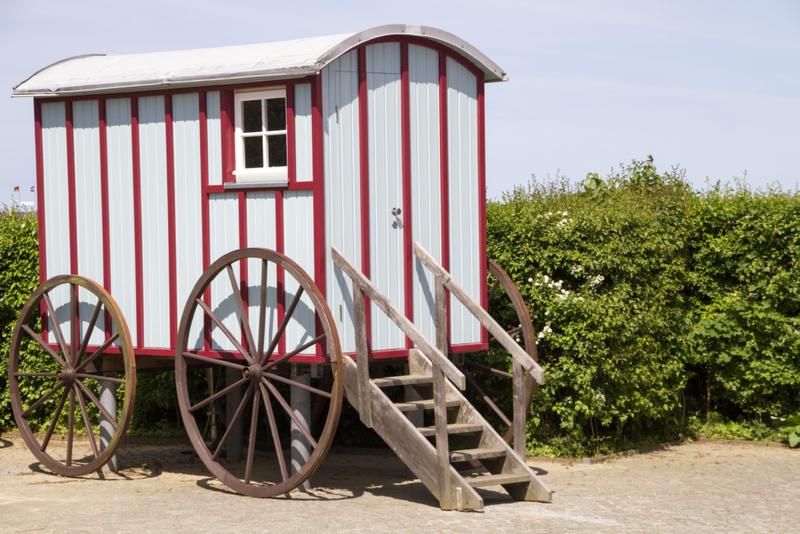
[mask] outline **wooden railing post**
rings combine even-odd
[[[526,459],[526,421],[525,398],[526,394],[525,379],[525,371],[521,364],[517,361],[513,361],[513,423],[514,421],[513,429],[514,449],[516,454],[522,459]]]
[[[369,380],[369,362],[366,326],[365,297],[363,292],[356,283],[353,283],[354,316],[355,330],[356,352],[356,361],[358,373],[358,386],[360,419],[368,428],[372,428],[371,398]]]
[[[436,363],[432,361],[436,447],[440,471],[439,475],[440,505],[442,509],[449,510],[453,508],[450,484],[449,442],[447,428],[447,416],[445,380],[443,372]],[[447,315],[446,310],[446,289],[441,280],[437,277],[435,283],[435,312],[436,342],[438,350],[443,354],[448,355]]]

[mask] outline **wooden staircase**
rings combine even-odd
[[[437,282],[436,293],[437,341],[436,346],[425,338],[403,314],[399,312],[355,266],[334,247],[333,260],[353,281],[353,295],[355,314],[357,361],[344,355],[344,383],[347,400],[357,409],[364,425],[373,428],[439,501],[443,510],[481,510],[485,504],[475,488],[501,485],[514,500],[552,502],[552,493],[525,463],[524,455],[517,454],[474,408],[461,392],[466,386],[465,376],[446,356],[445,329],[437,326],[445,324],[445,285]],[[397,324],[418,348],[409,350],[409,375],[384,378],[369,378],[365,312],[365,294]],[[413,388],[420,400],[392,401],[385,391],[397,387]],[[406,415],[412,412],[433,410],[435,425],[416,427]],[[479,462],[487,472],[470,467],[469,472],[460,472],[455,468],[466,462]],[[542,371],[533,361],[521,360],[519,364],[542,377]],[[451,443],[464,448],[451,451]],[[447,285],[454,295],[453,286]]]

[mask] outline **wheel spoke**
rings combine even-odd
[[[263,401],[266,409],[271,432],[272,439],[274,444],[281,472],[282,480],[286,482],[288,475],[285,460],[275,419],[274,414],[268,394],[262,383],[259,383],[259,387],[262,394]]]
[[[264,375],[270,379],[285,383],[290,385],[328,398],[332,397],[330,393],[295,381],[270,373],[264,373]]]
[[[209,403],[226,394],[233,389],[237,387],[242,385],[245,381],[251,380],[248,378],[242,378],[242,379],[213,394],[209,397],[188,409],[189,412],[193,412]]]
[[[66,464],[67,468],[71,466],[72,455],[73,451],[74,429],[75,396],[75,392],[70,387],[69,394],[68,432],[68,436]]]
[[[299,419],[289,405],[274,386],[266,379],[262,377],[261,382],[268,388],[270,393],[273,395],[301,432],[315,449],[317,448],[317,444],[304,424]]]
[[[62,358],[58,356],[56,352],[39,337],[31,328],[26,325],[22,325],[22,329],[38,343],[50,356],[64,368],[68,368],[68,365]],[[68,354],[66,351],[64,354]],[[63,353],[63,347],[62,350]]]
[[[52,372],[35,372],[33,373],[14,373],[14,376],[18,377],[23,376],[21,377],[46,376],[50,376],[54,377],[58,373]]]
[[[469,366],[473,367],[502,376],[510,378],[513,378],[513,375],[510,373],[492,368],[478,363],[473,361],[465,360],[465,364]]]
[[[255,451],[256,434],[259,408],[260,394],[260,390],[256,388],[253,397],[253,403],[251,415],[251,425],[249,438],[247,459],[245,476],[244,483],[249,484],[251,479],[254,451]]]
[[[228,339],[232,342],[235,347],[244,357],[249,363],[253,363],[250,355],[228,329],[206,304],[199,298],[195,300],[203,309]]]
[[[231,361],[218,358],[212,358],[189,352],[183,352],[183,357],[192,359],[204,362],[210,364],[222,366],[240,370],[245,366],[235,363]]]
[[[119,332],[116,332],[108,338],[92,355],[81,363],[74,371],[79,372],[83,370],[98,357],[102,355],[104,351],[112,345],[119,337]]]
[[[511,422],[480,387],[468,373],[464,373],[464,375],[468,384],[471,385],[487,404],[503,421],[509,428],[512,424]]]
[[[240,316],[240,321],[250,353],[252,353],[256,348],[249,322],[249,316],[243,302],[241,291],[238,286],[238,283],[232,268],[229,263],[226,267]],[[253,355],[250,362],[259,360],[257,356]]]
[[[52,420],[45,437],[41,445],[40,450],[44,453],[50,440],[63,408],[69,394],[69,390],[65,389],[57,406],[53,420]]]
[[[284,318],[278,330],[265,354],[262,357],[261,362],[268,360],[274,351],[277,345],[279,340],[287,326],[290,319],[299,303],[304,290],[302,286],[299,286],[298,290],[289,308],[285,313]]]
[[[79,365],[80,361],[84,356],[91,336],[95,327],[97,320],[102,309],[102,302],[99,298],[94,311],[79,351],[74,363],[75,366]]]
[[[42,397],[39,399],[26,410],[22,414],[23,419],[30,413],[38,408],[48,399],[62,387],[64,386],[64,382],[60,382]]]
[[[69,356],[69,360],[74,367],[75,364],[75,359],[77,355],[78,332],[77,315],[77,298],[76,294],[77,292],[75,284],[69,283],[70,293],[70,330],[71,346]]]
[[[267,297],[268,263],[266,260],[262,260],[261,284],[260,289],[259,314],[259,336],[257,350],[257,360],[260,362],[263,356],[264,342],[266,326],[266,303]]]
[[[236,425],[236,423],[241,416],[253,392],[253,384],[251,383],[247,390],[244,397],[233,416],[214,453],[211,460],[216,461]]]
[[[99,451],[96,442],[95,442],[93,430],[83,396],[77,386],[72,385],[77,396],[83,420],[95,459],[99,458]]]
[[[61,348],[63,354],[68,358],[69,351],[66,344],[64,336],[57,319],[55,312],[48,294],[44,292],[43,296],[52,324],[54,331],[55,331],[58,343]],[[44,346],[43,342],[40,343]],[[65,364],[64,367],[68,367]]]
[[[75,373],[76,378],[91,379],[102,381],[106,381],[115,383],[120,384],[124,384],[127,382],[123,379],[103,376],[103,375],[88,374],[80,373]]]
[[[264,370],[267,370],[278,365],[283,362],[321,341],[325,338],[325,335],[323,334],[314,339],[298,348],[277,359],[273,361],[268,363],[264,368]]]
[[[75,381],[89,399],[98,409],[105,417],[115,430],[116,432],[118,424],[116,420],[116,416],[113,416],[101,403],[97,398],[85,384],[79,380]]]
[[[522,326],[519,326],[508,331],[505,333],[510,336],[522,330]],[[490,342],[496,341],[496,337],[490,336],[489,341]]]
[[[496,279],[490,291],[489,292],[487,301],[491,301],[491,299],[494,293],[500,284],[500,280]]]

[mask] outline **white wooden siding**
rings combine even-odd
[[[385,43],[366,46],[369,166],[370,280],[400,311],[405,312],[403,237],[403,219],[409,214],[403,214],[402,177],[401,59],[400,43]],[[371,345],[373,350],[405,348],[405,337],[402,331],[372,302],[371,307]],[[392,210],[401,208],[401,216],[392,215]]]
[[[212,264],[224,254],[239,249],[239,221],[238,194],[234,193],[209,194],[210,258]],[[211,309],[236,338],[241,341],[240,317],[228,276],[224,269],[211,284]],[[220,330],[212,322],[212,350],[235,350],[234,346]],[[240,275],[238,266],[233,269],[238,279]]]
[[[476,302],[480,302],[480,259],[478,173],[477,108],[477,78],[454,59],[447,58],[447,97],[448,157],[450,273]],[[451,344],[480,342],[480,324],[457,299],[450,297]]]
[[[45,228],[46,240],[46,275],[48,279],[64,274],[70,274],[70,236],[69,213],[69,192],[66,137],[66,108],[63,102],[57,103],[45,103],[41,104]],[[49,293],[59,323],[63,325],[69,322],[69,290],[63,286]],[[48,323],[49,341],[55,343],[56,339],[52,325]],[[66,341],[71,342],[69,328],[62,328]]]
[[[439,56],[437,51],[426,47],[409,45],[410,123],[411,189],[412,240],[419,242],[437,261],[441,262],[441,239],[442,235],[441,220],[441,187],[439,109]],[[428,269],[414,255],[413,264],[413,312],[415,326],[430,340],[435,340],[435,279]]]
[[[294,104],[295,122],[295,143],[296,181],[313,181],[313,150],[311,84],[297,84],[295,88]]]
[[[169,258],[167,192],[167,183],[165,105],[164,96],[139,97],[140,178],[142,214],[141,220],[142,230],[142,243],[144,343],[147,348],[169,348],[171,343],[170,334],[169,277]]]
[[[332,261],[331,247],[335,246],[357,266],[361,266],[360,168],[359,161],[358,61],[357,52],[353,51],[342,56],[322,70],[325,189],[325,214],[326,296],[339,332],[342,348],[346,353],[355,351],[353,319],[352,285],[349,279]]]
[[[173,95],[173,146],[175,206],[175,245],[177,298],[174,312],[179,321],[187,299],[193,287],[203,272],[202,254],[203,246],[201,171],[200,146],[199,93]],[[203,315],[201,309],[195,316],[189,336],[189,348],[203,349]]]
[[[208,157],[208,167],[209,185],[222,185],[221,142],[220,91],[207,92],[206,99],[207,133]]]
[[[285,191],[284,196],[284,254],[297,263],[309,276],[313,281],[314,263],[314,236],[313,193],[309,191]],[[290,351],[294,349],[316,337],[315,330],[315,312],[312,302],[305,292],[286,330],[286,350]],[[299,284],[287,273],[285,277],[285,304],[287,308],[295,297]],[[313,345],[303,354],[314,354],[316,349]]]
[[[134,342],[137,338],[137,327],[136,314],[137,310],[136,289],[135,234],[133,192],[133,165],[131,130],[131,104],[128,98],[106,100],[107,158],[108,164],[109,216],[109,246],[111,277],[111,295],[119,307]],[[117,346],[122,342],[116,341]]]
[[[248,248],[259,248],[276,249],[276,219],[275,192],[260,191],[247,193],[247,232]],[[250,327],[257,344],[258,338],[262,262],[256,259],[248,261],[248,308]],[[277,270],[275,264],[269,264],[267,274],[267,314],[265,338],[265,350],[278,329],[277,304]]]

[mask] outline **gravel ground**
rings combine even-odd
[[[314,489],[308,493],[295,492],[278,498],[256,499],[236,495],[210,476],[194,454],[188,442],[127,439],[119,453],[120,474],[96,474],[79,478],[60,478],[43,469],[19,438],[9,435],[0,439],[0,532],[262,532],[497,532],[736,532],[800,532],[800,450],[743,443],[699,442],[593,465],[548,463],[531,458],[529,462],[555,494],[554,504],[514,502],[499,488],[480,489],[486,505],[484,512],[444,512],[419,480],[405,480],[405,466],[389,451],[333,449],[311,481]],[[56,440],[52,447],[64,446]]]

